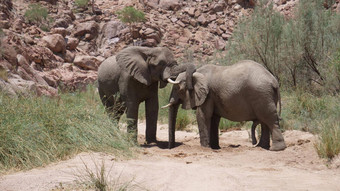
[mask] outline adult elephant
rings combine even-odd
[[[119,52],[116,56],[109,57],[101,64],[98,70],[98,88],[100,97],[107,110],[114,119],[118,120],[125,111],[128,119],[128,132],[131,133],[135,140],[137,140],[137,124],[139,104],[145,100],[146,122],[146,143],[156,142],[156,135],[158,112],[159,107],[158,102],[158,84],[160,88],[165,87],[169,78],[176,78],[178,74],[185,71],[192,74],[195,69],[193,65],[178,65],[174,58],[174,57],[170,50],[164,47],[156,47],[152,48],[144,47],[129,47]]]
[[[170,107],[169,112],[169,148],[173,148],[175,141],[175,129],[176,117],[179,105],[182,104],[182,109],[196,109],[196,115],[200,137],[200,142],[202,146],[214,148],[219,148],[218,128],[220,119],[222,117],[230,120],[239,122],[244,121],[254,121],[253,130],[257,123],[261,123],[262,131],[261,137],[257,146],[275,151],[284,150],[286,147],[283,137],[279,128],[279,117],[277,111],[277,103],[280,99],[279,89],[279,85],[275,77],[261,65],[253,61],[245,60],[229,66],[206,65],[200,68],[193,74],[192,79],[193,90],[189,90],[186,84],[186,77],[185,73],[180,73],[174,83],[170,98],[170,103],[166,106]],[[272,138],[272,144],[270,148],[270,134]]]

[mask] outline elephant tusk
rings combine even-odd
[[[171,103],[170,103],[166,105],[161,107],[163,109],[164,109],[171,106],[173,104]]]
[[[173,79],[168,78],[167,81],[172,84],[179,84],[181,82],[175,81],[171,80]]]

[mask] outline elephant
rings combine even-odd
[[[257,146],[275,151],[284,150],[286,147],[285,142],[279,127],[279,118],[277,110],[277,104],[279,100],[281,106],[279,87],[278,81],[267,69],[260,64],[250,60],[244,60],[229,66],[222,66],[207,64],[197,69],[192,75],[192,87],[191,91],[186,84],[188,75],[184,72],[178,75],[175,81],[172,81],[173,85],[168,105],[162,108],[169,107],[169,148],[173,148],[175,141],[175,132],[176,116],[180,103],[183,109],[195,109],[200,138],[200,144],[205,147],[210,147],[214,149],[219,149],[218,125],[221,117],[237,122],[246,121],[253,121],[253,135],[255,132],[255,128],[258,123],[261,123],[262,132],[260,140]],[[270,147],[270,134],[272,138],[272,144]]]
[[[188,70],[195,70],[195,65],[186,64],[178,65],[173,55],[169,49],[164,47],[152,47],[154,48],[136,46],[132,46],[122,50],[115,56],[109,57],[101,63],[98,69],[98,91],[102,102],[113,120],[119,120],[122,114],[126,111],[127,119],[127,131],[137,143],[137,124],[139,104],[145,101],[146,121],[146,143],[157,142],[156,138],[158,111],[158,86],[163,89],[171,78],[176,78],[178,74],[182,72],[193,73]]]

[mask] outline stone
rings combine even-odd
[[[57,53],[64,53],[66,50],[66,44],[65,40],[63,36],[59,34],[51,34],[53,35],[48,35],[43,37],[39,43],[39,45],[49,48],[52,52]]]
[[[66,42],[67,42],[66,48],[69,50],[75,50],[77,47],[79,43],[79,40],[77,38],[69,37],[70,38],[66,38]]]
[[[73,62],[75,58],[75,54],[72,52],[68,50],[66,50],[66,52],[64,56],[64,58],[65,62],[69,63],[73,63]]]
[[[51,31],[51,33],[55,34],[59,34],[63,36],[65,38],[69,33],[65,28],[61,27],[56,27],[58,28],[53,28]]]
[[[238,4],[236,4],[233,8],[234,11],[237,11],[241,9],[242,7]]]
[[[76,55],[74,60],[73,63],[77,66],[84,69],[89,70],[97,70],[100,64],[99,60],[95,59],[97,58],[93,56],[83,55]]]
[[[161,9],[168,10],[172,10],[176,11],[180,9],[181,7],[181,0],[160,0],[159,2],[159,6]]]
[[[93,21],[87,21],[89,22],[85,22],[77,24],[75,27],[76,28],[74,32],[73,31],[73,36],[80,38],[84,38],[84,36],[87,40],[91,40],[96,37],[97,37],[99,30],[99,26],[97,22]],[[88,35],[89,36],[85,37],[87,33]]]
[[[208,21],[203,14],[199,16],[197,20],[199,24],[203,26],[207,26],[208,22]]]
[[[142,46],[152,47],[156,47],[158,43],[155,39],[147,39],[143,40],[143,41],[141,45]]]
[[[25,95],[29,95],[37,92],[37,88],[36,84],[32,81],[25,80],[20,77],[20,76],[11,74],[13,75],[10,76],[15,78],[10,78],[8,79],[8,83],[10,84],[12,89],[17,93],[15,94]]]

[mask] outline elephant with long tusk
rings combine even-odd
[[[245,60],[230,66],[204,65],[192,74],[191,90],[187,85],[188,79],[188,74],[184,72],[178,75],[175,81],[171,92],[169,104],[165,106],[169,108],[169,148],[174,147],[175,139],[175,132],[176,116],[180,104],[183,109],[196,109],[196,117],[198,125],[200,137],[200,142],[202,146],[218,149],[219,145],[218,129],[219,123],[221,117],[237,122],[246,121],[253,121],[252,132],[253,143],[256,142],[255,135],[255,127],[259,122],[261,125],[261,137],[257,146],[276,151],[284,150],[286,147],[284,139],[279,128],[279,116],[277,110],[277,103],[279,102],[281,108],[279,85],[275,77],[266,69],[261,65],[253,61]],[[272,143],[270,147],[270,136],[272,139]]]

